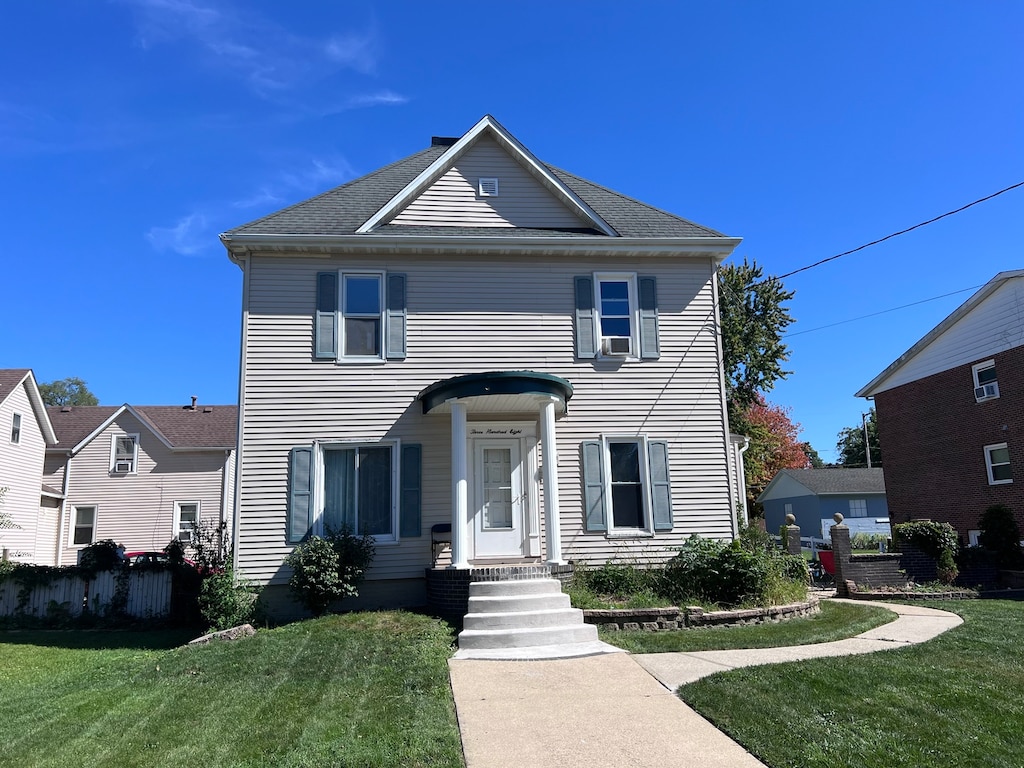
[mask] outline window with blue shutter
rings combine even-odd
[[[648,534],[672,530],[673,525],[668,442],[661,440],[646,440],[642,437],[608,437],[598,441],[584,441],[581,447],[586,532],[600,532],[615,535]]]
[[[576,350],[578,358],[636,359],[657,359],[660,355],[658,316],[657,281],[654,276],[640,276],[626,272],[608,272],[574,278],[576,317]]]
[[[403,444],[401,448],[400,528],[400,536],[404,538],[421,536],[422,532],[421,517],[422,495],[422,450],[419,444]]]
[[[316,296],[316,309],[314,321],[314,358],[343,362],[362,362],[391,359],[398,360],[406,358],[406,275],[397,273],[332,271],[317,273]]]
[[[312,492],[313,472],[313,448],[309,446],[293,448],[290,452],[288,474],[287,542],[296,543],[304,540],[312,533],[313,519],[313,496]]]

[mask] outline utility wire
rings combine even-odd
[[[818,327],[786,334],[781,338],[788,338],[794,336],[813,332],[845,324],[907,308],[954,295],[968,291],[976,290],[982,286],[979,285],[928,298],[907,304],[844,320]]]
[[[984,197],[925,221],[875,240],[839,254],[829,257],[779,276],[771,276],[760,282],[766,282],[770,280],[780,280],[811,269],[840,258],[857,252],[899,236],[963,211],[971,207],[994,198],[1014,189],[1024,186],[1024,180]]]

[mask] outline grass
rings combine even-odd
[[[896,651],[743,669],[712,676],[681,688],[681,698],[773,768],[918,768],[922,766],[956,766],[960,768],[1020,768],[1023,738],[1020,725],[1024,720],[1024,656],[1020,651],[1020,634],[1024,621],[1024,603],[998,600],[931,602],[927,605],[961,614],[965,624],[925,643]]]
[[[332,616],[260,632],[255,638],[192,648],[172,648],[184,639],[177,633],[89,632],[0,632],[0,739],[3,765],[34,766],[236,766],[463,766],[462,753],[447,673],[452,637],[448,626],[423,616],[395,612]]]
[[[811,617],[791,619],[778,623],[745,626],[696,628],[677,631],[657,632],[630,631],[600,632],[601,640],[634,653],[682,652],[747,648],[769,648],[801,644],[829,642],[850,637],[894,620],[897,616],[887,609],[824,601],[819,613]]]

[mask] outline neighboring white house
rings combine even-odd
[[[233,405],[201,406],[194,401],[190,406],[51,406],[47,410],[60,444],[47,449],[43,480],[44,484],[60,490],[63,500],[55,534],[59,542],[56,565],[75,564],[80,550],[94,541],[112,539],[131,550],[159,551],[175,537],[189,542],[193,526],[200,520],[215,526],[229,523],[234,491],[234,447],[237,437],[237,407]]]
[[[55,528],[59,491],[41,484],[45,449],[57,441],[31,369],[2,369],[0,373],[0,490],[0,511],[11,527],[0,527],[0,545],[11,560],[52,564],[56,545]]]
[[[243,271],[243,324],[238,499],[235,525],[236,563],[242,576],[264,585],[271,600],[290,576],[284,558],[308,535],[346,524],[376,537],[376,557],[363,588],[364,604],[422,604],[426,571],[432,565],[432,526],[450,524],[453,569],[497,565],[664,561],[692,533],[723,539],[736,535],[737,490],[729,469],[741,453],[730,447],[718,328],[716,272],[740,241],[670,214],[541,162],[489,115],[458,139],[434,139],[430,147],[364,177],[221,235],[230,257]]]

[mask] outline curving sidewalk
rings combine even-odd
[[[715,672],[753,665],[873,652],[923,642],[962,623],[957,615],[931,608],[870,602],[898,613],[897,620],[848,640],[784,648],[632,655],[621,653],[540,661],[449,660],[449,667],[467,768],[499,768],[528,765],[556,765],[567,768],[599,765],[608,768],[654,765],[664,768],[753,768],[764,765],[675,696],[674,691],[680,685]]]

